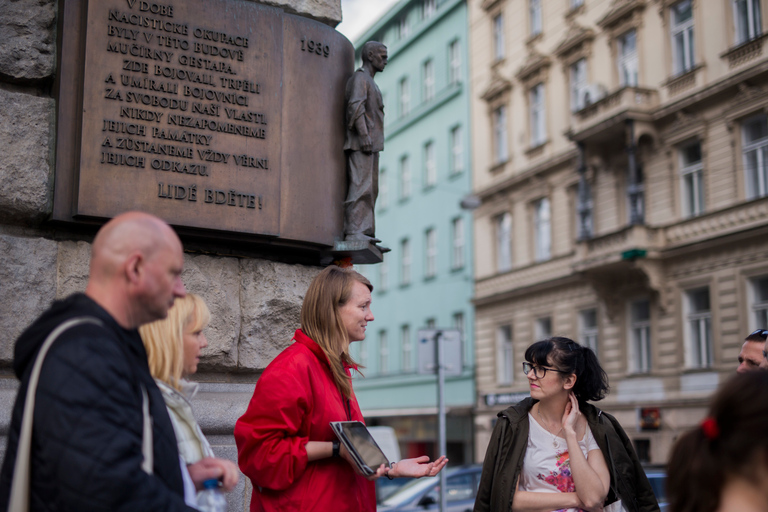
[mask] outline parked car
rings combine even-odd
[[[380,504],[400,489],[404,485],[413,481],[413,479],[403,477],[401,478],[394,478],[391,480],[387,478],[380,478],[376,480],[376,496],[377,504]]]
[[[404,485],[381,502],[377,508],[377,512],[419,512],[439,509],[439,488],[440,480],[439,476],[412,480]],[[471,512],[473,508],[481,474],[482,468],[480,464],[446,469],[446,496],[447,512]]]
[[[659,504],[661,512],[668,510],[669,505],[667,501],[666,488],[666,471],[664,467],[660,466],[648,466],[644,468],[648,479]]]

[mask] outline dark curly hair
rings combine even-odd
[[[525,351],[525,360],[534,364],[553,367],[566,373],[560,375],[564,377],[569,374],[574,374],[577,378],[573,391],[576,397],[580,402],[591,401],[598,401],[604,398],[609,390],[607,375],[600,365],[595,353],[590,349],[579,344],[569,338],[561,337],[551,337],[534,343]]]

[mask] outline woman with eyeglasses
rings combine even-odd
[[[593,351],[567,338],[554,337],[534,343],[526,350],[523,370],[528,380],[531,396],[499,414],[485,457],[481,479],[474,511],[577,511],[641,512],[659,511],[659,506],[630,441],[616,419],[587,402],[602,400],[608,391],[607,377]]]

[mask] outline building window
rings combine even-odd
[[[530,24],[530,35],[533,36],[540,34],[542,31],[542,4],[541,0],[529,0]]]
[[[450,166],[451,174],[457,174],[463,171],[464,165],[463,139],[461,126],[454,126],[450,132],[450,141],[451,151]]]
[[[425,278],[431,278],[436,275],[437,267],[437,247],[436,230],[433,228],[428,228],[425,233],[425,257],[426,255],[425,264]]]
[[[768,195],[768,117],[764,115],[759,115],[744,122],[742,129],[743,145],[743,156],[746,179],[746,199],[752,199]]]
[[[759,36],[762,34],[761,23],[761,15],[760,0],[734,0],[733,5],[735,25],[735,32],[736,44],[742,44]]]
[[[684,73],[692,69],[695,64],[694,43],[694,28],[692,2],[691,0],[685,0],[673,5],[670,9],[671,36],[673,51],[673,71],[675,75]]]
[[[453,327],[459,332],[460,338],[463,341],[465,337],[465,317],[463,312],[457,312],[453,314]]]
[[[411,283],[411,251],[409,239],[405,239],[401,240],[400,248],[401,252],[401,272],[400,279],[401,285],[407,285]]]
[[[404,117],[408,115],[410,111],[410,90],[409,81],[407,77],[403,77],[399,82],[398,86],[399,92],[398,96],[399,98],[399,111],[400,117]]]
[[[461,47],[458,40],[454,40],[449,45],[449,84],[453,85],[458,84],[461,80]]]
[[[501,104],[493,113],[493,131],[494,155],[495,163],[499,164],[507,161],[508,157],[507,136],[507,131],[506,106]]]
[[[629,86],[636,87],[638,84],[638,59],[636,43],[636,31],[633,29],[618,37],[617,41],[618,47],[618,70],[620,86]]]
[[[513,355],[512,330],[511,325],[498,326],[497,333],[497,384],[502,385],[510,385],[513,381],[513,368],[514,364]]]
[[[701,146],[699,142],[695,142],[684,147],[680,151],[681,185],[684,216],[689,217],[699,215],[704,212],[704,196],[703,173]]]
[[[545,102],[544,91],[544,83],[539,83],[530,90],[531,147],[535,147],[543,144],[546,140]]]
[[[645,373],[650,371],[651,367],[651,344],[650,321],[650,302],[647,300],[639,300],[631,303],[630,308],[630,367],[632,372],[639,373]]]
[[[509,212],[505,212],[495,218],[496,233],[496,267],[498,272],[504,272],[512,269],[512,256],[511,252],[512,234],[512,217]]]
[[[423,92],[422,94],[424,103],[430,101],[434,98],[435,92],[435,87],[434,66],[433,61],[430,59],[425,61],[422,66]]]
[[[382,262],[378,265],[379,275],[379,284],[378,291],[383,292],[387,291],[389,286],[389,269],[388,258],[386,255],[382,255]]]
[[[749,329],[765,329],[768,325],[768,277],[761,277],[751,280],[750,285],[750,297],[752,316],[754,323]]]
[[[494,54],[495,60],[502,60],[505,56],[504,24],[503,15],[500,13],[493,18],[493,34]]]
[[[408,155],[403,155],[400,160],[400,198],[403,199],[410,197],[411,193],[411,176],[409,160]]]
[[[397,33],[398,39],[404,39],[408,37],[410,28],[408,22],[407,16],[403,16],[403,17],[399,19],[397,27]]]
[[[711,328],[711,312],[709,288],[702,288],[686,292],[685,303],[686,318],[687,364],[688,368],[707,368],[712,365],[713,359]]]
[[[574,112],[578,111],[585,107],[585,94],[587,85],[586,64],[586,58],[581,58],[570,66],[570,82],[571,110]]]
[[[577,202],[577,231],[579,240],[585,240],[591,238],[594,232],[594,206],[591,183],[582,177],[579,182]]]
[[[432,187],[436,185],[437,181],[437,168],[435,150],[435,145],[433,141],[425,143],[423,152],[424,160],[424,173],[423,177],[424,187]]]
[[[436,10],[436,0],[423,0],[422,5],[422,18],[427,19],[431,17],[435,14]]]
[[[402,354],[402,368],[404,372],[411,372],[413,369],[413,346],[410,333],[410,326],[406,324],[401,326],[400,331]]]
[[[597,312],[596,308],[579,311],[579,341],[581,345],[590,348],[596,355],[598,348],[598,335]]]
[[[464,221],[463,217],[458,217],[452,220],[452,257],[451,266],[454,270],[463,268],[465,264],[464,258],[465,250],[465,244]]]
[[[630,170],[627,168],[627,216],[631,225],[640,224],[644,223],[644,175],[642,166],[637,165],[636,172],[636,180],[633,182]]]
[[[536,319],[534,328],[534,332],[536,340],[540,340],[548,338],[552,336],[552,326],[551,317],[547,316]]]
[[[551,222],[550,203],[548,198],[542,198],[534,204],[534,256],[536,261],[541,261],[549,259],[551,255]]]
[[[378,197],[379,209],[382,210],[386,209],[389,203],[389,192],[387,175],[385,167],[379,170],[379,192]]]
[[[379,333],[379,373],[384,374],[388,373],[389,367],[389,351],[387,331],[382,329]]]

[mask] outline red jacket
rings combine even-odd
[[[342,458],[327,458],[308,463],[305,446],[308,441],[332,441],[337,439],[330,427],[329,421],[364,420],[355,397],[346,401],[334,383],[327,358],[321,348],[301,331],[297,330],[294,336],[294,342],[271,362],[258,380],[253,396],[245,413],[236,423],[234,433],[238,449],[238,460],[241,471],[252,481],[254,489],[250,508],[251,512],[293,511],[374,512],[376,508],[374,484],[357,475],[349,464]]]

